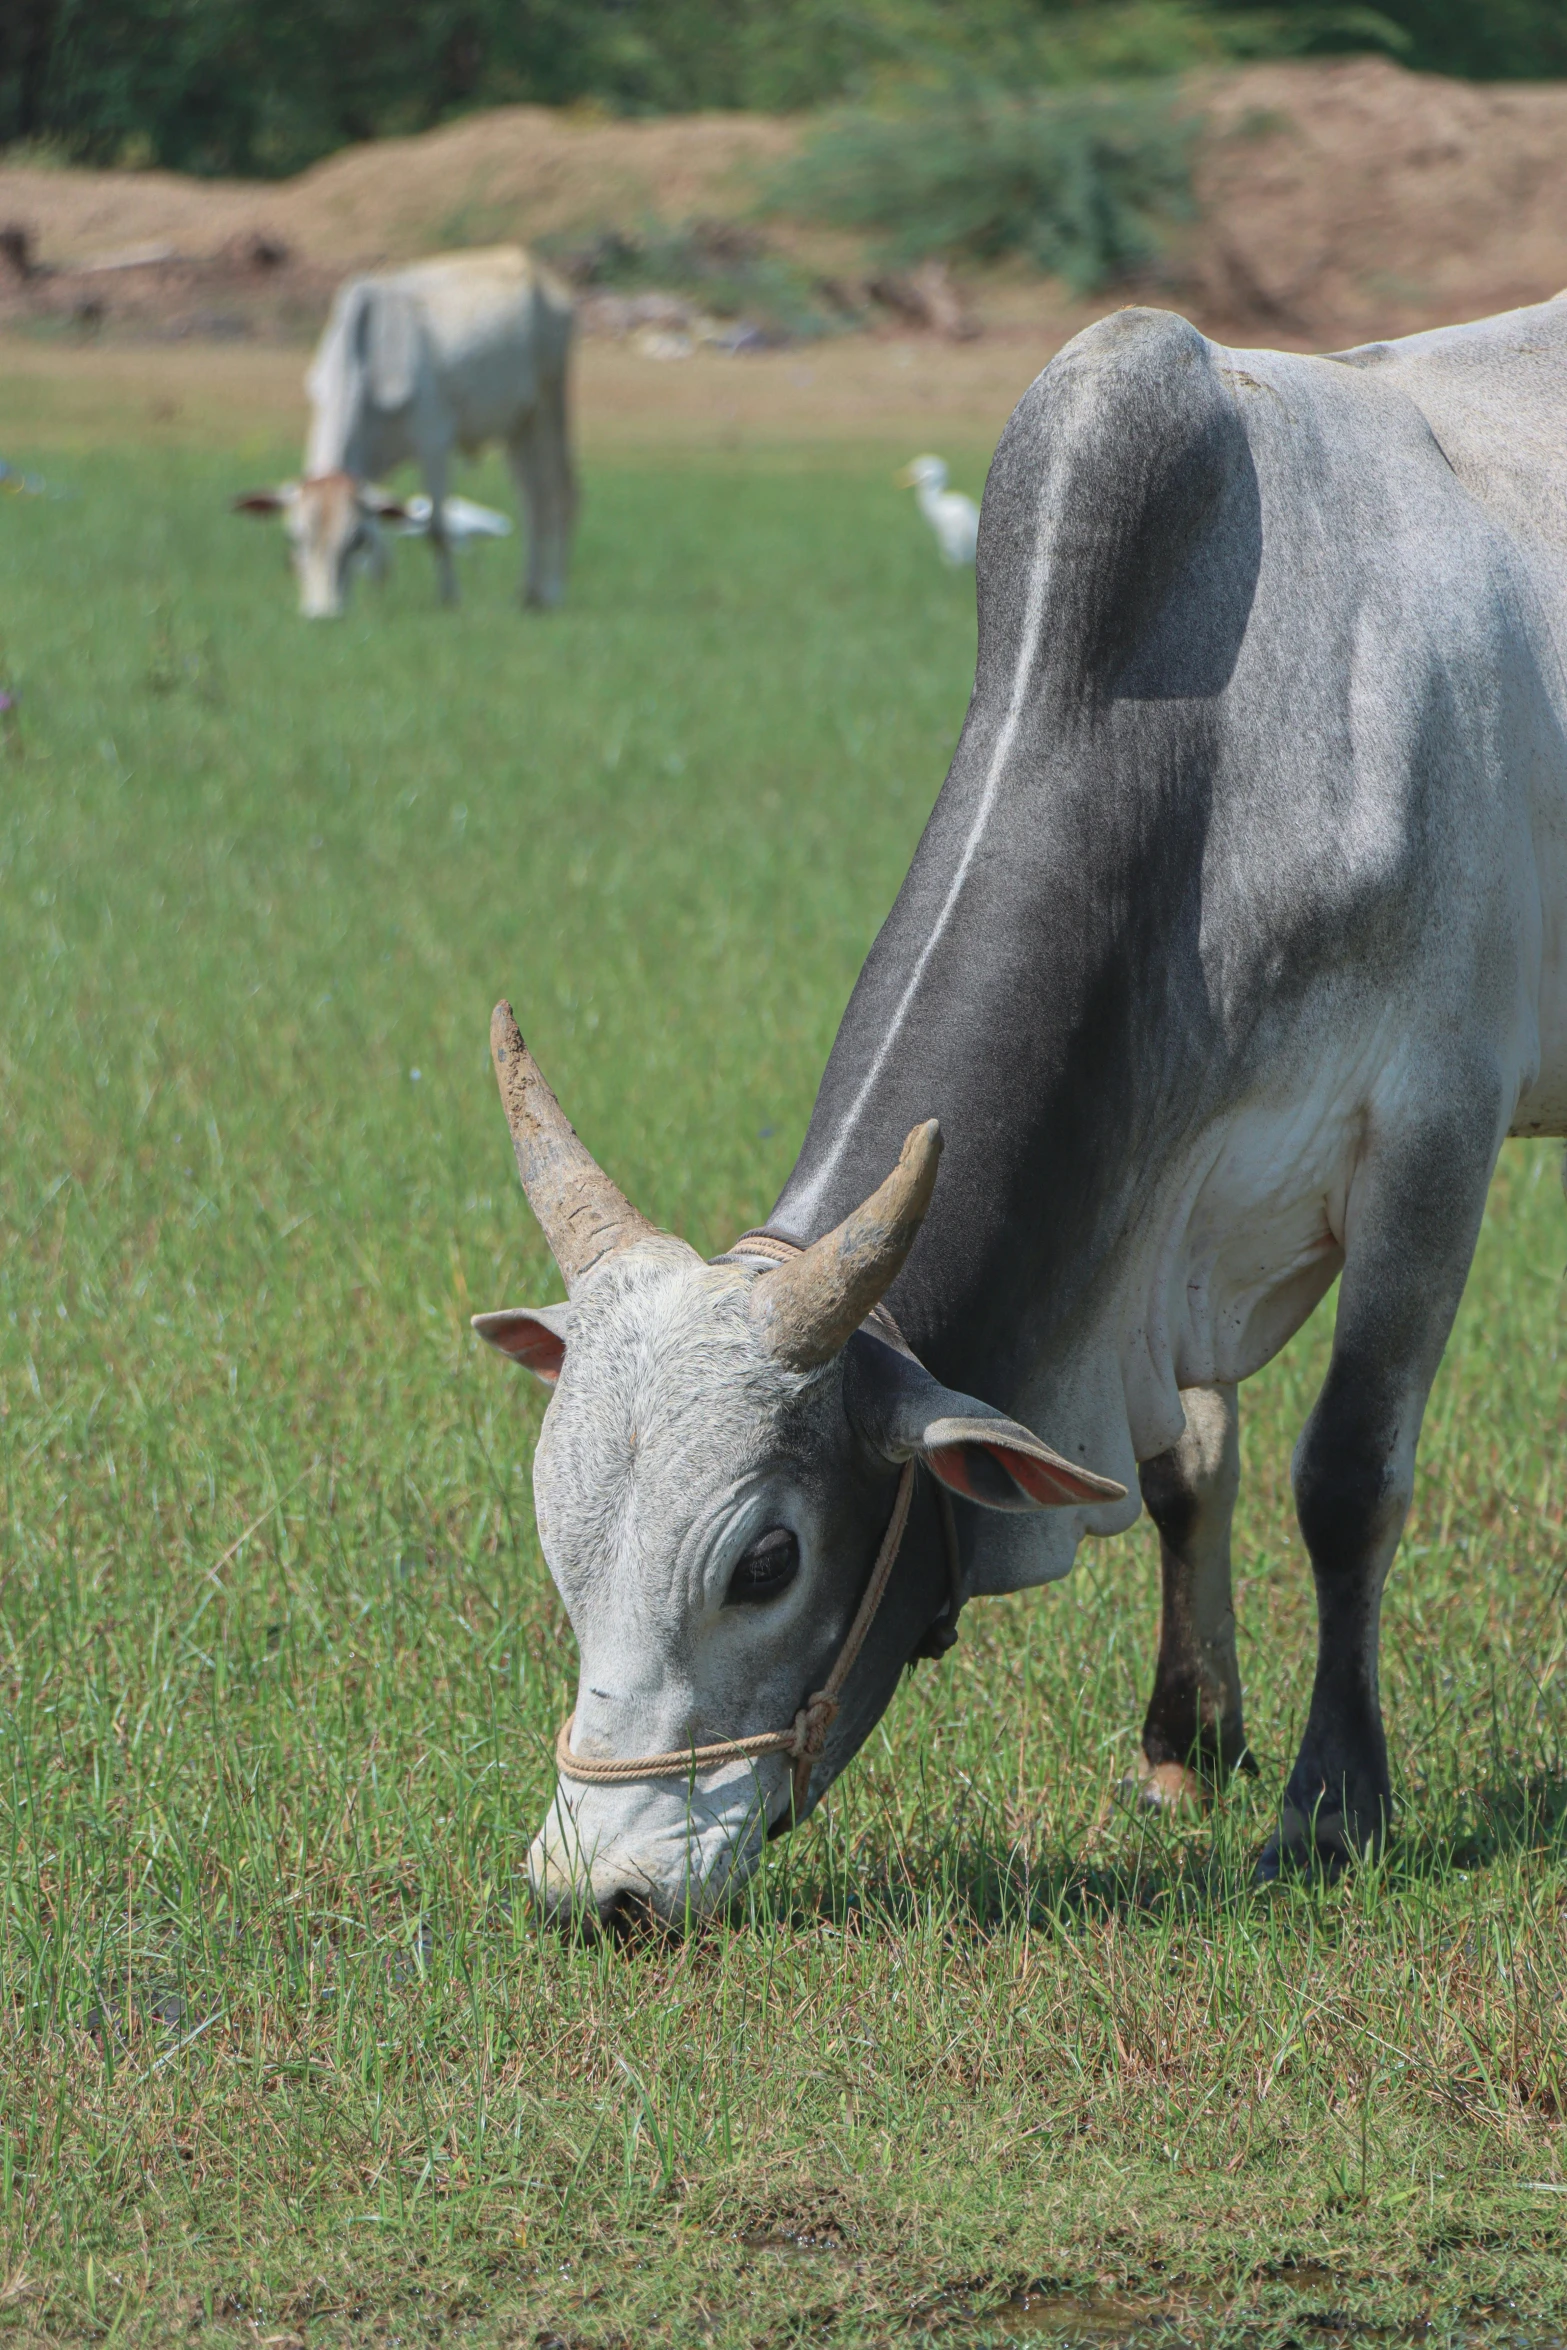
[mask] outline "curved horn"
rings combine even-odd
[[[934,1119],[910,1131],[895,1169],[862,1206],[796,1258],[759,1277],[753,1288],[751,1309],[773,1354],[790,1368],[803,1371],[831,1360],[873,1309],[905,1263],[930,1202],[941,1149],[940,1125]]]
[[[491,1052],[523,1188],[570,1291],[605,1257],[635,1241],[655,1236],[657,1230],[636,1212],[583,1146],[523,1041],[510,1004],[502,1000],[491,1015]]]

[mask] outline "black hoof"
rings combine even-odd
[[[1313,1846],[1302,1848],[1285,1842],[1277,1835],[1269,1839],[1253,1870],[1253,1882],[1257,1887],[1286,1882],[1329,1884],[1337,1882],[1347,1864],[1343,1853],[1331,1850],[1324,1852]]]
[[[1385,1840],[1382,1830],[1368,1830],[1341,1814],[1319,1810],[1309,1818],[1287,1807],[1279,1828],[1269,1840],[1255,1867],[1254,1882],[1262,1886],[1288,1879],[1335,1884],[1352,1863],[1375,1857]]]

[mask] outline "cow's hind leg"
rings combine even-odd
[[[521,598],[530,607],[554,607],[562,601],[566,585],[571,531],[576,511],[577,491],[570,446],[564,383],[544,384],[537,408],[507,446],[519,503],[527,517],[528,546]]]
[[[1297,1511],[1317,1587],[1318,1641],[1315,1677],[1303,1739],[1285,1791],[1279,1830],[1265,1851],[1258,1874],[1271,1879],[1287,1864],[1336,1872],[1347,1860],[1379,1850],[1392,1820],[1392,1796],[1378,1685],[1378,1639],[1382,1593],[1412,1495],[1416,1448],[1426,1401],[1461,1296],[1504,1123],[1494,1098],[1480,1097],[1470,1118],[1400,1138],[1396,1150],[1373,1151],[1354,1179],[1346,1217],[1346,1255],[1329,1373],[1294,1453],[1293,1472]]]
[[[1162,1599],[1158,1665],[1143,1732],[1139,1792],[1150,1806],[1171,1806],[1202,1798],[1239,1764],[1248,1763],[1231,1591],[1230,1531],[1239,1478],[1237,1390],[1230,1385],[1183,1390],[1186,1428],[1177,1445],[1141,1465],[1141,1495],[1160,1536]]]

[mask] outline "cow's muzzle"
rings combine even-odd
[[[773,1817],[789,1812],[790,1780],[786,1762],[776,1755],[706,1791],[695,1784],[586,1789],[558,1787],[528,1857],[529,1884],[548,1921],[561,1927],[620,1927],[648,1924],[677,1928],[700,1922],[725,1908],[753,1873]]]

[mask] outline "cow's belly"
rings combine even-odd
[[[1175,1441],[1184,1425],[1180,1389],[1239,1381],[1259,1370],[1301,1326],[1342,1269],[1346,1208],[1374,1102],[1402,1056],[1392,1013],[1370,1033],[1351,1039],[1271,1100],[1247,1102],[1217,1122],[1194,1153],[1131,1295],[1137,1302],[1123,1326],[1121,1354],[1129,1420],[1137,1458],[1146,1459]]]
[[[1193,1190],[1184,1228],[1172,1233],[1164,1280],[1175,1381],[1179,1387],[1240,1380],[1262,1366],[1295,1331],[1330,1285],[1341,1265],[1345,1207],[1364,1128],[1364,1090],[1349,1069],[1329,1071],[1288,1106],[1248,1106],[1223,1123],[1209,1164]]]
[[[1180,1388],[1243,1380],[1262,1368],[1298,1330],[1342,1269],[1348,1203],[1369,1135],[1397,1127],[1401,1106],[1440,1096],[1447,1074],[1441,1040],[1408,1032],[1406,1011],[1394,1005],[1361,1037],[1347,1036],[1285,1095],[1244,1104],[1211,1129],[1193,1158],[1134,1295],[1149,1302],[1124,1333],[1122,1352],[1134,1446],[1143,1459],[1179,1434]],[[1567,1067],[1554,1054],[1521,1100],[1513,1132],[1560,1133],[1567,1129]],[[1533,1066],[1532,1022],[1521,1014],[1518,1033],[1490,1038],[1502,1066]],[[1554,1037],[1567,1036],[1567,1022],[1553,1010]]]
[[[1540,1076],[1522,1095],[1508,1132],[1515,1137],[1567,1137],[1567,992],[1551,988],[1551,1000],[1542,1003]]]
[[[538,397],[537,370],[531,349],[506,349],[469,355],[460,366],[449,366],[443,371],[442,394],[452,418],[456,443],[471,454],[491,443],[513,439],[522,420],[532,412]]]
[[[1290,1339],[1328,1289],[1343,1264],[1344,1208],[1358,1152],[1359,1121],[1332,1101],[1315,1133],[1300,1118],[1251,1113],[1236,1120],[1227,1133],[1219,1160],[1199,1193],[1182,1245],[1174,1254],[1169,1295],[1173,1370],[1177,1387],[1239,1381],[1262,1367]]]
[[[1509,1130],[1516,1135],[1567,1135],[1567,551],[1544,553],[1536,545],[1529,568],[1536,602],[1532,652],[1541,687],[1521,755],[1526,781],[1529,871],[1520,877],[1521,928],[1535,934],[1538,967],[1533,986],[1538,1036],[1533,1062]]]
[[[1565,774],[1555,788],[1536,791],[1531,828],[1539,902],[1539,947],[1537,1071],[1523,1088],[1509,1131],[1516,1135],[1567,1136],[1567,778]]]

